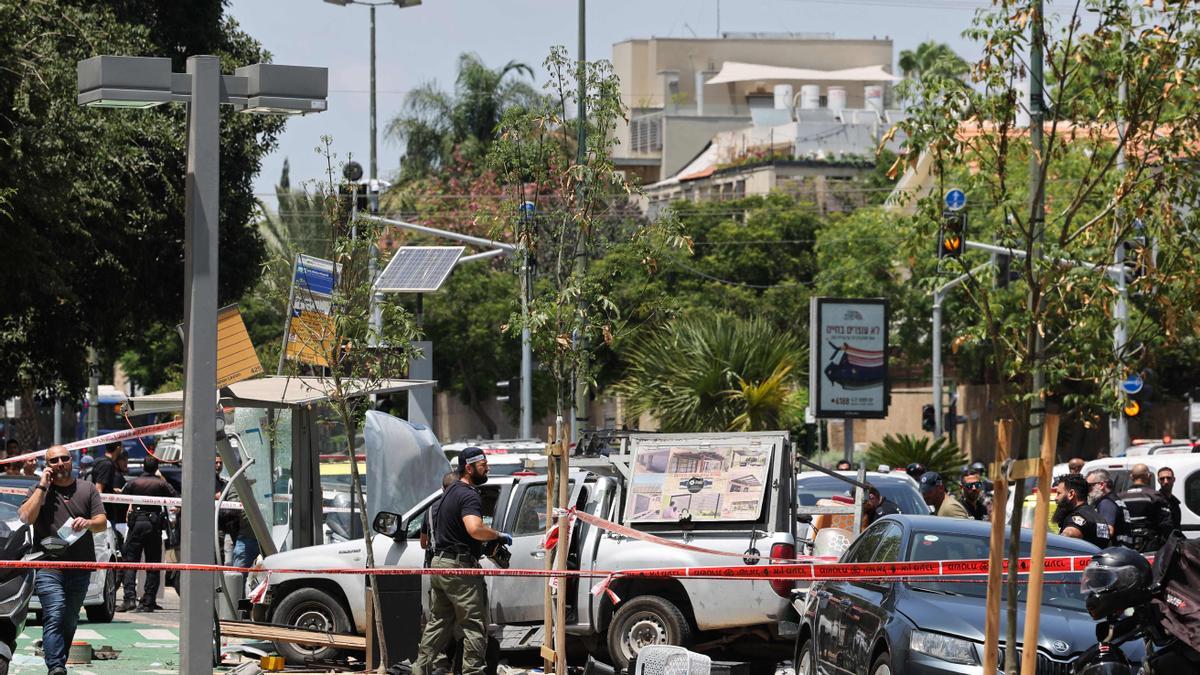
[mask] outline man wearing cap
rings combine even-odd
[[[969,519],[970,515],[961,503],[947,492],[943,481],[939,473],[935,471],[926,471],[919,479],[920,490],[926,502],[935,509],[935,515],[942,517],[949,517]]]
[[[484,675],[486,668],[488,605],[485,581],[482,576],[460,576],[432,575],[430,581],[433,596],[417,659],[413,667],[413,675],[431,675],[434,661],[445,649],[456,627],[463,631],[462,675]],[[481,499],[478,488],[488,480],[488,464],[486,456],[479,447],[467,447],[458,456],[459,479],[445,489],[432,526],[434,552],[431,567],[437,569],[480,568],[479,559],[483,553],[483,542],[500,539],[505,544],[512,544],[512,537],[484,524]]]

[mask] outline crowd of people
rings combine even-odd
[[[1095,469],[1084,475],[1085,461],[1073,457],[1067,464],[1068,472],[1053,479],[1054,490],[1050,523],[1058,528],[1059,534],[1088,541],[1102,548],[1112,545],[1122,545],[1141,552],[1157,551],[1172,533],[1181,530],[1181,501],[1174,494],[1175,476],[1172,469],[1165,467],[1154,473],[1145,463],[1131,466],[1129,477],[1131,487],[1117,494],[1111,474],[1106,469]],[[909,464],[904,471],[917,482],[923,498],[936,516],[990,520],[992,508],[990,483],[987,478],[985,464],[977,461],[963,469],[958,485],[959,498],[949,490],[942,475],[917,463]],[[899,509],[872,487],[865,496],[864,514],[868,523],[890,513],[898,513]],[[844,471],[854,469],[850,462],[843,460],[835,468]]]
[[[140,475],[129,479],[129,456],[120,441],[106,445],[97,457],[83,452],[77,461],[67,449],[59,444],[48,449],[41,464],[36,457],[3,463],[4,475],[37,478],[18,511],[21,521],[32,525],[34,549],[56,560],[95,562],[95,544],[92,534],[111,530],[116,540],[114,546],[123,561],[156,563],[163,561],[164,547],[178,546],[169,524],[173,509],[156,505],[103,502],[102,494],[155,497],[179,497],[176,487],[161,474],[159,461],[151,452],[142,462]],[[88,588],[91,571],[74,569],[53,570],[41,569],[35,577],[35,590],[42,608],[44,658],[49,675],[66,674],[66,659]],[[122,612],[152,612],[163,608],[156,602],[162,580],[159,572],[146,572],[139,598],[135,571],[129,570],[117,577],[118,593],[123,588],[123,600],[117,609]],[[258,555],[257,545],[238,512],[224,514],[222,532],[233,539],[234,564],[249,566]],[[12,459],[25,453],[15,438],[5,442],[5,458]],[[219,459],[216,465],[215,491],[219,495],[225,484]],[[248,536],[254,545],[244,542]]]

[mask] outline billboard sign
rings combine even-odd
[[[888,307],[884,299],[812,298],[810,306],[810,397],[816,418],[886,418],[888,403]]]
[[[285,332],[285,358],[323,367],[329,367],[329,357],[333,348],[335,328],[331,308],[339,268],[331,261],[301,254],[296,258],[290,295],[288,323]]]
[[[650,442],[638,446],[633,466],[631,485],[626,507],[626,519],[635,522],[654,522],[754,520],[760,516],[775,444],[752,438],[731,436],[725,440],[699,443],[673,442]]]

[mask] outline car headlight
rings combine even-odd
[[[978,663],[973,643],[966,640],[922,631],[912,631],[910,639],[910,650],[952,663],[973,665]]]

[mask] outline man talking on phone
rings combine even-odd
[[[95,562],[95,554],[92,533],[106,531],[107,520],[99,492],[92,483],[75,479],[72,475],[72,456],[64,446],[58,445],[49,448],[45,456],[46,465],[39,482],[18,510],[21,522],[33,525],[35,550],[43,551],[42,542],[46,537],[58,537],[71,542],[66,550],[53,557],[57,560]],[[65,675],[68,651],[74,636],[80,610],[86,595],[91,571],[81,569],[39,569],[35,577],[35,589],[41,603],[43,618],[43,649],[48,675]]]

